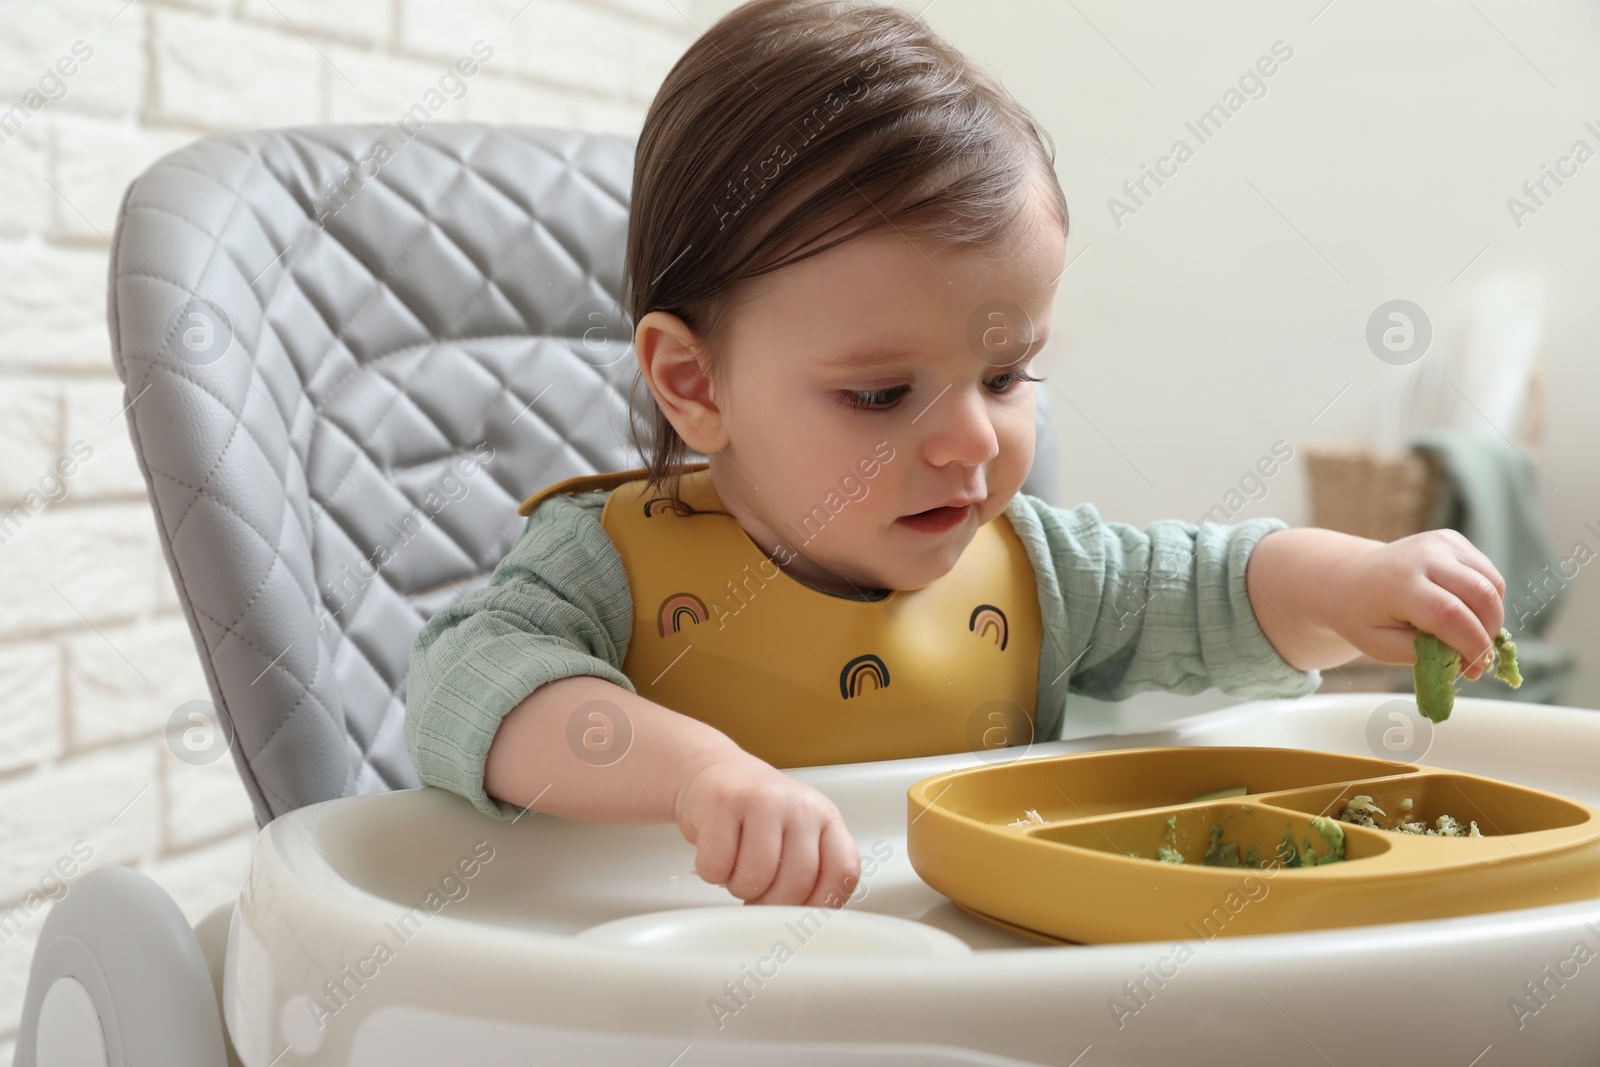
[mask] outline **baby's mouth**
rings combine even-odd
[[[963,522],[974,509],[972,504],[959,507],[938,507],[914,514],[902,516],[896,520],[897,524],[917,532],[938,533],[951,529]]]

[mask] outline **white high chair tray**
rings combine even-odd
[[[693,873],[694,852],[673,825],[615,826],[530,813],[514,823],[487,819],[456,795],[431,789],[348,798],[295,810],[263,829],[229,929],[224,1002],[229,1033],[245,1067],[304,1064],[391,1067],[426,1064],[729,1067],[740,1064],[955,1065],[1222,1063],[1592,1064],[1600,1041],[1600,900],[1456,918],[1280,935],[1083,946],[1049,946],[972,917],[920,881],[905,856],[907,790],[915,780],[980,761],[963,754],[791,770],[835,800],[861,850],[864,880],[844,910],[746,906]],[[1600,802],[1600,712],[1463,698],[1437,731],[1424,762]],[[1145,745],[1296,747],[1369,756],[1367,720],[1393,693],[1248,703],[1176,721],[1156,732],[1099,735],[1033,746],[1024,758]]]

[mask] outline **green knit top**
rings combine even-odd
[[[1210,687],[1244,698],[1301,696],[1318,688],[1319,671],[1298,671],[1285,663],[1260,629],[1245,588],[1246,563],[1259,538],[1287,524],[1265,517],[1231,525],[1160,520],[1143,529],[1102,519],[1090,503],[1062,510],[1021,492],[1005,508],[1034,568],[1043,627],[1033,739],[1042,742],[1059,738],[1069,691],[1113,701],[1151,687],[1192,694]],[[489,816],[511,819],[522,809],[485,794],[482,779],[487,754],[501,719],[543,683],[572,675],[594,675],[636,693],[622,669],[632,628],[632,601],[623,563],[599,520],[608,489],[548,497],[530,514],[518,542],[483,586],[429,618],[411,648],[404,737],[422,782],[461,794]]]

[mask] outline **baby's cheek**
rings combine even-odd
[[[1032,456],[1012,452],[1002,455],[990,469],[988,483],[989,497],[982,506],[992,514],[998,514],[1021,488],[1031,466]]]
[[[1036,441],[1035,403],[1027,402],[1008,408],[996,424],[996,432],[1000,451],[995,462],[1013,465],[1021,465],[1024,469],[1030,465]]]

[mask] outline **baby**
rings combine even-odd
[[[1090,504],[1060,510],[1020,490],[1034,460],[1036,357],[1049,338],[1069,216],[1044,133],[996,81],[911,15],[893,7],[822,0],[757,0],[730,13],[690,47],[656,94],[637,146],[625,278],[639,368],[654,405],[646,469],[562,481],[525,502],[526,530],[486,586],[430,619],[412,648],[405,738],[423,782],[460,792],[488,815],[512,820],[528,810],[607,822],[675,822],[696,853],[696,873],[746,902],[841,906],[860,879],[860,853],[834,804],[778,768],[988,749],[1057,738],[1068,690],[1114,700],[1150,687],[1193,693],[1210,686],[1244,697],[1303,695],[1318,686],[1318,671],[1366,653],[1385,663],[1410,663],[1419,628],[1460,650],[1474,679],[1503,620],[1504,581],[1486,557],[1454,531],[1431,531],[1388,544],[1261,518],[1230,526],[1162,520],[1143,530],[1102,520]]]

